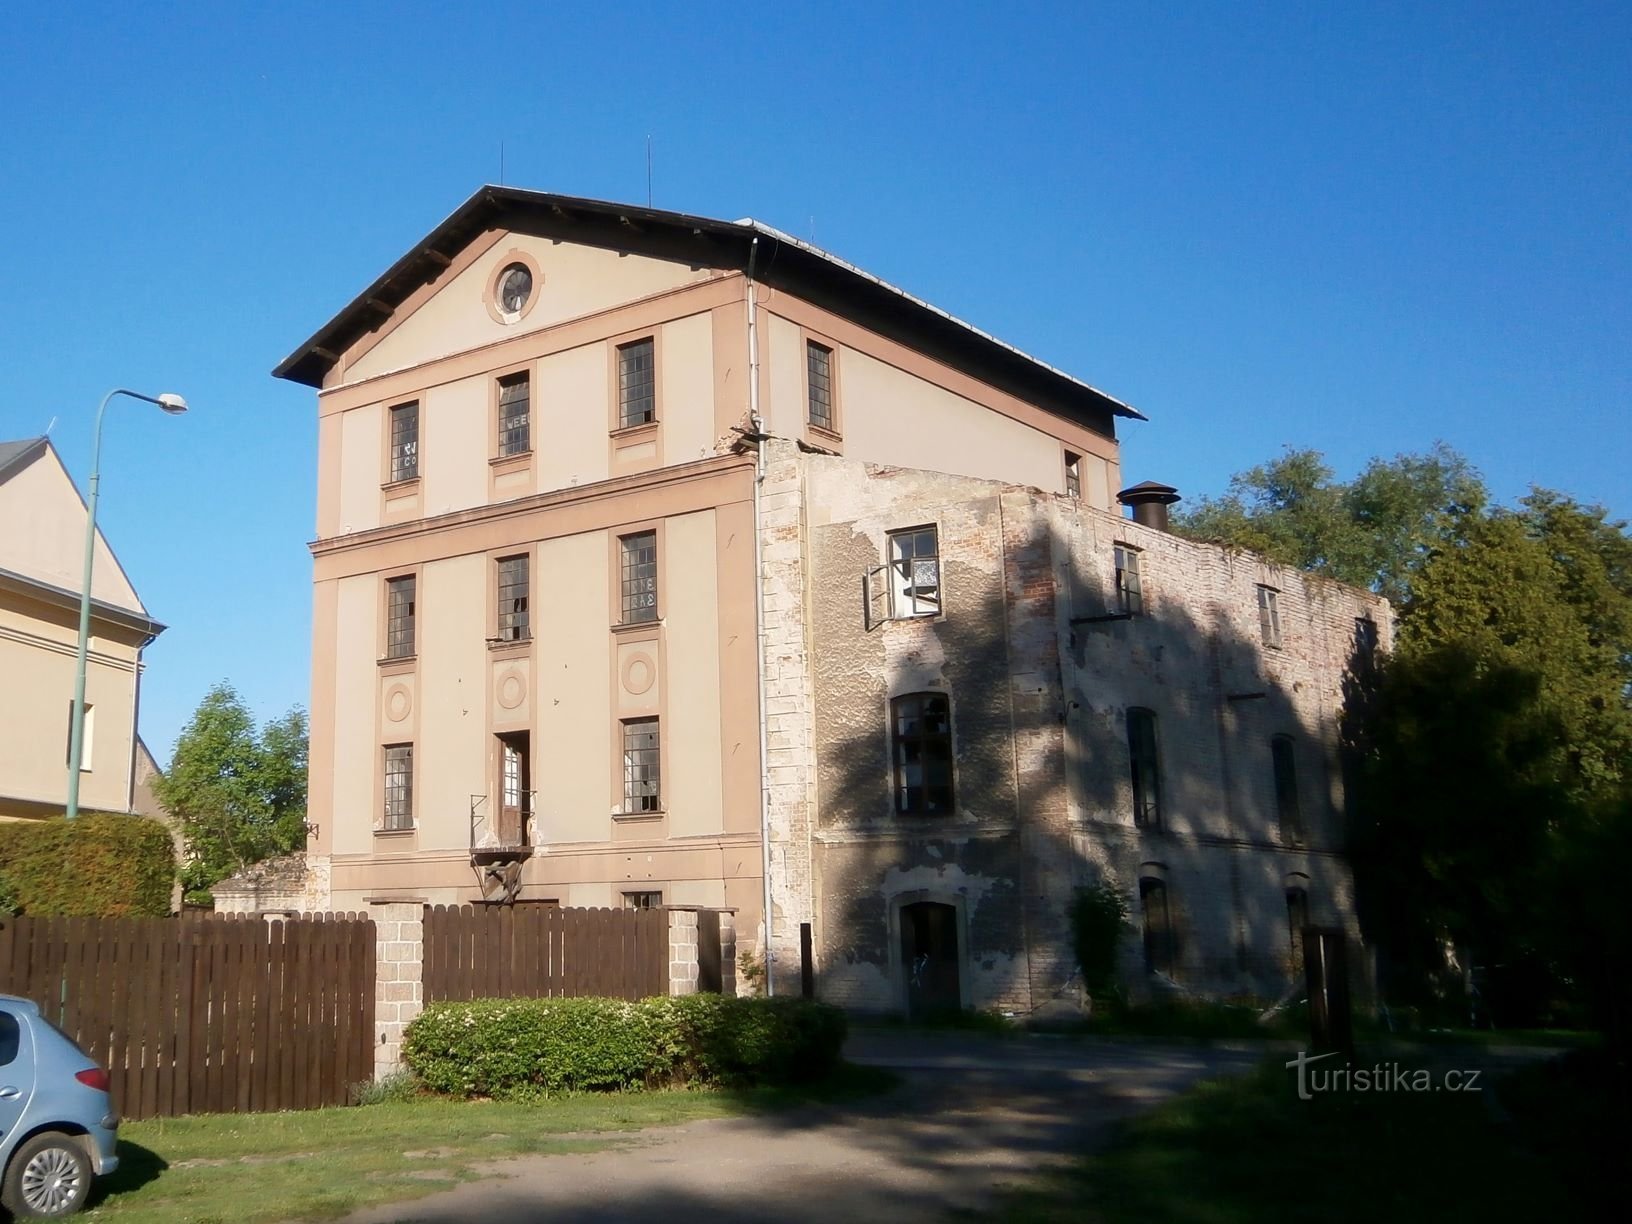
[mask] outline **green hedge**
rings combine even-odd
[[[819,1078],[837,1067],[846,1033],[845,1015],[835,1007],[798,999],[731,998],[705,994],[631,1002],[602,998],[522,999],[430,1004],[410,1025],[405,1036],[404,1059],[430,1090],[453,1095],[504,1098],[578,1090],[611,1090],[685,1083],[745,1085]]]
[[[168,916],[175,872],[174,846],[169,831],[157,821],[135,816],[90,814],[71,822],[64,818],[0,823],[0,875],[19,913],[35,916]]]

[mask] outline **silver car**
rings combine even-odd
[[[0,1203],[18,1218],[59,1217],[79,1211],[89,1195],[93,1178],[115,1171],[118,1118],[111,1105],[108,1074],[42,1015],[33,1001],[0,993]]]

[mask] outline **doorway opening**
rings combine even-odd
[[[925,901],[903,905],[899,911],[902,963],[907,985],[907,1006],[910,1018],[920,1019],[961,1009],[962,1001],[956,907],[949,904]]]
[[[499,776],[496,791],[498,795],[496,833],[499,848],[521,848],[529,845],[529,822],[532,815],[532,792],[530,762],[530,734],[526,732],[499,735]]]

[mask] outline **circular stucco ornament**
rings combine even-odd
[[[412,697],[406,686],[398,684],[388,690],[386,697],[386,714],[389,720],[395,723],[403,722],[412,712]]]
[[[526,684],[519,672],[511,670],[503,674],[498,682],[497,699],[503,709],[513,710],[521,706],[526,697]]]
[[[641,652],[631,654],[625,662],[623,669],[623,682],[625,690],[632,695],[643,695],[651,689],[656,679],[656,668],[649,654]]]

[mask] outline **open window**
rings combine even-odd
[[[527,731],[498,736],[499,775],[495,792],[498,797],[496,831],[499,848],[518,848],[529,845],[529,822],[532,816],[533,796],[530,762],[530,735]]]

